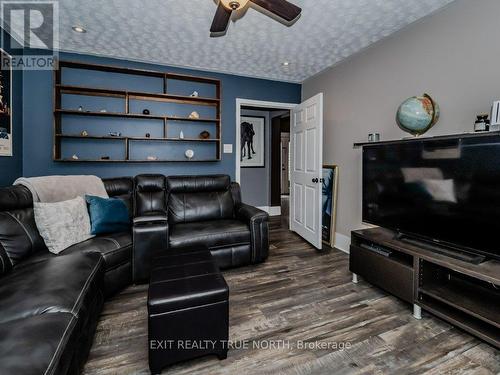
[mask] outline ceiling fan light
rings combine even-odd
[[[237,10],[245,7],[249,0],[220,0],[220,1],[224,6],[225,7],[230,10]]]

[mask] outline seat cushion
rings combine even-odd
[[[122,232],[124,233],[119,233],[100,235],[80,243],[73,245],[62,252],[61,255],[84,252],[97,252],[102,254],[104,258],[106,271],[117,267],[127,262],[131,262],[132,252],[132,236],[130,232]]]
[[[148,309],[150,314],[160,314],[187,308],[196,307],[223,301],[227,301],[229,297],[229,289],[224,279],[220,273],[194,277],[190,277],[166,281],[160,281],[150,284],[148,295]]]
[[[190,246],[190,247],[203,246],[210,248],[224,247],[250,243],[251,239],[250,231],[247,224],[237,220],[231,219],[226,219],[222,220],[216,220],[186,223],[181,223],[173,225],[170,229],[170,235],[169,244],[171,248]]]
[[[16,320],[46,313],[65,312],[75,315],[84,315],[103,287],[104,263],[102,256],[96,253],[89,254],[81,253],[76,253],[70,255],[49,257],[36,262],[32,262],[24,266],[14,268],[12,272],[3,278],[0,287],[0,323]]]
[[[66,353],[74,349],[76,338],[76,324],[78,319],[70,313],[52,313],[34,316],[6,323],[0,324],[0,374],[13,374],[20,375],[66,373],[67,369],[61,368],[61,366],[68,366],[67,361],[62,361],[62,357],[67,357]]]

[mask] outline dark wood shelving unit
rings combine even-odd
[[[217,79],[162,72],[76,62],[59,61],[59,70],[55,71],[54,82],[54,139],[53,160],[63,162],[129,162],[133,163],[170,162],[215,162],[221,160],[221,82]],[[65,115],[110,118],[137,119],[163,121],[163,137],[142,137],[122,135],[118,137],[90,134],[85,136],[77,134],[68,134],[63,131],[63,121]],[[163,92],[145,92],[130,90],[122,90],[99,87],[93,87],[66,85],[62,83],[62,69],[78,69],[158,78],[163,80]],[[215,144],[215,150],[214,157],[209,159],[161,160],[140,160],[130,159],[130,150],[132,141],[151,142],[164,142],[167,148],[169,143],[178,142],[198,144]],[[64,158],[62,154],[62,143],[64,139],[109,140],[123,141],[125,149],[125,159],[78,159]],[[215,118],[196,118],[162,115],[154,115],[130,112],[130,104],[132,100],[151,101],[195,106],[209,106],[215,108]],[[123,99],[123,112],[90,111],[62,108],[62,98],[64,94]],[[212,138],[206,139],[188,137],[184,138],[167,137],[170,122],[180,122],[191,123],[192,127],[198,124],[215,124],[215,133]],[[194,97],[168,93],[168,80],[192,82],[215,86],[215,97]]]
[[[482,339],[500,349],[500,261],[491,259],[479,264],[470,263],[434,252],[428,248],[399,239],[395,232],[382,228],[375,228],[352,232],[350,259],[350,271],[360,276],[390,293],[441,318]]]

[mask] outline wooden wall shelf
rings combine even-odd
[[[54,143],[53,160],[61,162],[129,162],[133,163],[172,162],[208,162],[221,160],[221,82],[216,79],[153,71],[67,61],[59,61],[59,70],[55,71],[54,82]],[[123,135],[119,137],[95,134],[84,136],[65,131],[64,123],[66,116],[75,116],[105,118],[139,119],[147,121],[163,121],[162,137],[155,136],[147,137]],[[64,84],[62,71],[66,69],[75,69],[100,72],[123,74],[147,78],[151,77],[161,79],[163,88],[162,92],[151,92]],[[132,141],[149,142],[163,142],[166,147],[177,142],[197,144],[214,144],[214,156],[208,159],[200,159],[194,158],[190,160],[165,159],[157,160],[137,160],[130,158]],[[63,142],[67,139],[95,141],[106,140],[124,141],[125,153],[125,158],[109,160],[80,158],[75,160],[63,155]],[[190,113],[199,106],[205,106],[214,108],[215,114],[214,118],[194,118],[163,114],[149,114],[135,113],[129,109],[134,101],[145,101],[177,104],[186,107],[185,112]],[[123,100],[123,111],[104,111],[80,110],[73,108],[64,108],[62,104],[64,95],[76,95],[100,98],[105,101],[110,98]],[[168,127],[176,122],[185,123],[186,130],[197,124],[208,124],[215,127],[215,132],[210,139],[200,139],[191,137],[179,138],[168,136]],[[194,97],[168,92],[169,80],[199,84],[214,86],[215,97]],[[116,132],[116,121],[112,130]],[[104,132],[100,128],[99,133]]]

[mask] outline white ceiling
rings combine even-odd
[[[299,82],[333,65],[388,35],[452,2],[454,0],[291,0],[303,9],[302,15],[294,25],[288,27],[274,20],[253,8],[247,9],[245,15],[229,25],[227,36],[210,39],[209,30],[216,7],[216,0],[60,0],[60,46],[61,50],[201,69],[276,80]],[[87,29],[87,33],[79,34],[72,31],[73,25],[81,25]],[[285,60],[291,63],[287,69],[281,65]]]

